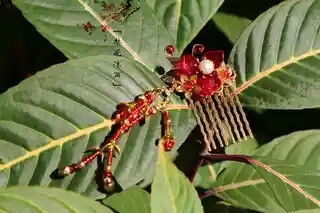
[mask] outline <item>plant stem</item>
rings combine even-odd
[[[200,155],[201,157],[207,160],[213,161],[214,160],[226,160],[240,162],[250,164],[250,162],[251,158],[247,156],[243,155],[236,155],[218,154],[209,154],[205,153]]]

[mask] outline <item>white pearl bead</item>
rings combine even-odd
[[[200,62],[199,67],[202,73],[203,72],[205,74],[209,74],[213,72],[214,68],[214,63],[210,60],[207,59],[203,60]]]

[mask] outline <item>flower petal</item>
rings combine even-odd
[[[213,61],[214,65],[214,67],[215,69],[219,67],[220,67],[221,63],[224,62],[224,51],[222,50],[211,50],[213,51],[208,51],[203,55],[201,60],[203,60],[207,59]]]
[[[205,75],[203,75],[197,79],[197,83],[196,88],[194,91],[194,92],[196,96],[205,97],[211,96],[219,91],[222,85],[222,83],[217,73],[214,74],[209,76]]]
[[[178,76],[184,75],[189,76],[195,74],[199,72],[199,63],[197,59],[193,56],[189,54],[188,54],[181,56],[179,61],[175,66],[175,74]]]

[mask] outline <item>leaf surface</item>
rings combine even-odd
[[[0,157],[3,161],[0,165],[0,187],[16,185],[38,185],[64,188],[95,197],[98,193],[95,177],[97,162],[95,161],[77,173],[61,179],[53,179],[49,176],[57,168],[78,162],[83,156],[86,149],[98,146],[103,142],[112,125],[110,118],[119,103],[132,101],[137,95],[142,94],[149,89],[163,86],[156,74],[150,72],[140,64],[132,60],[108,56],[94,56],[68,62],[51,67],[24,81],[0,96]],[[127,188],[142,180],[147,174],[155,168],[157,146],[156,141],[161,135],[161,118],[160,113],[156,113],[142,125],[136,125],[126,134],[120,138],[119,143],[122,153],[114,159],[113,170],[120,187]],[[172,119],[172,130],[177,139],[177,143],[171,154],[181,145],[195,124],[191,110],[186,110],[186,105],[174,96],[170,112]],[[113,64],[115,60],[121,60],[121,67],[117,68]],[[115,77],[115,73],[119,73],[121,77]]]
[[[133,186],[124,191],[121,192],[113,195],[107,198],[103,201],[104,204],[110,207],[120,213],[149,213],[151,212],[150,205],[150,196],[146,191],[139,187],[135,186]]]
[[[157,24],[156,20],[147,4],[143,1],[133,0],[131,6],[126,14],[121,13],[120,20],[116,21],[110,17],[115,15],[120,11],[121,4],[127,1],[102,1],[84,0],[72,0],[66,1],[62,0],[30,1],[12,1],[22,12],[25,17],[35,26],[38,31],[69,58],[73,59],[88,56],[100,55],[104,54],[109,55],[115,54],[119,50],[120,54],[127,57],[131,57],[143,64],[152,70],[159,64],[168,68],[169,64],[165,57],[164,52],[165,46],[172,42],[165,32],[163,26]],[[94,27],[91,34],[85,31],[83,25],[87,24],[89,21]],[[106,26],[107,30],[104,32],[101,31],[101,25]],[[106,8],[112,4],[114,5],[113,11]],[[109,15],[109,17],[104,19],[102,18]]]
[[[38,213],[57,213],[55,212],[64,213],[74,212],[83,213],[112,213],[112,211],[106,207],[90,199],[83,197],[76,193],[55,188],[28,187],[22,186],[24,187],[13,187],[2,189],[0,189],[0,212],[21,213],[19,212]]]
[[[80,58],[85,56],[100,55],[104,54],[109,55],[115,54],[119,50],[122,55],[127,57],[131,57],[153,70],[157,64],[169,69],[171,64],[166,60],[164,52],[167,45],[171,44],[177,46],[177,54],[180,54],[182,51],[218,9],[224,0],[179,1],[165,0],[158,1],[148,0],[119,1],[109,0],[71,0],[67,1],[61,0],[36,0],[32,1],[24,0],[13,0],[14,4],[20,9],[25,17],[36,27],[38,31],[60,50],[69,58]],[[84,25],[89,22],[94,26],[93,32],[89,35],[84,29]],[[100,32],[101,25],[107,28],[106,32]],[[121,9],[121,4],[130,6],[125,10]],[[113,10],[107,9],[113,5]],[[120,16],[119,20],[113,16]]]
[[[176,45],[179,52],[182,52],[184,49],[192,40],[202,28],[210,19],[222,4],[225,0],[146,0],[147,4],[151,7],[159,23],[164,26],[170,36],[172,40]]]
[[[288,212],[292,212],[297,210],[312,209],[320,208],[320,190],[319,186],[320,178],[320,170],[312,169],[305,167],[295,165],[288,162],[265,158],[256,158],[250,160],[251,165],[253,165],[259,173],[269,185],[272,189],[275,196],[280,205]]]
[[[274,191],[270,188],[270,184],[276,184],[271,187],[275,187],[279,184],[278,179],[274,182],[267,184],[263,176],[252,166],[242,163],[236,163],[234,162],[229,164],[225,171],[220,174],[217,179],[212,188],[218,196],[236,206],[252,209],[263,212],[286,212],[277,199],[277,195],[286,200],[287,205],[292,205],[288,212],[293,212],[302,210],[319,211],[315,204],[305,197],[300,195],[296,197],[294,189],[291,191],[290,187],[278,189],[278,191]],[[279,171],[291,178],[290,171],[294,181],[298,184],[308,187],[311,191],[316,192],[319,188],[318,182],[311,180],[313,176],[295,179],[294,176],[317,173],[317,179],[320,168],[319,154],[320,150],[319,142],[320,136],[320,130],[309,130],[297,132],[278,138],[267,144],[262,146],[250,155],[260,158],[272,160],[279,163],[269,165],[277,172],[280,167]],[[273,174],[272,178],[276,178]]]
[[[251,24],[248,27],[234,46],[229,59],[229,63],[233,65],[237,71],[237,86],[236,93],[240,94],[244,104],[251,107],[269,109],[297,109],[318,107],[320,104],[319,94],[320,70],[320,18],[318,14],[320,13],[320,0],[290,0],[273,7],[261,15]]]
[[[201,202],[194,187],[184,175],[181,171],[178,170],[172,162],[168,159],[167,155],[164,151],[163,146],[159,147],[156,174],[154,180],[152,184],[151,195],[151,213],[164,213],[162,212],[170,213],[189,212],[200,213],[204,211],[201,205]]]

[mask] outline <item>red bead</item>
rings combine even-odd
[[[192,49],[192,54],[195,55],[199,55],[203,54],[204,50],[204,45],[200,44],[195,44]]]
[[[128,111],[124,110],[126,109],[123,109],[119,110],[116,114],[116,118],[119,119],[124,119],[128,117],[129,115]]]
[[[105,25],[102,24],[100,27],[101,31],[104,32],[108,31],[109,30],[109,26]]]
[[[192,91],[195,85],[193,81],[188,81],[184,83],[183,86],[184,90],[187,91]]]
[[[129,115],[128,108],[127,104],[123,103],[121,103],[117,105],[117,110],[114,115],[114,118],[118,119],[122,119],[120,120],[127,118]]]
[[[144,105],[145,104],[145,100],[139,97],[135,100],[135,102],[138,108],[139,107],[140,107]]]
[[[171,151],[175,143],[175,139],[171,136],[167,137],[165,137],[164,140],[163,144],[164,146],[165,151]]]
[[[166,121],[169,120],[169,115],[168,111],[164,111],[163,114],[164,121],[165,119]]]
[[[173,45],[168,45],[165,50],[167,54],[172,56],[174,53],[175,49]]]
[[[153,101],[154,99],[154,94],[150,92],[146,92],[144,95],[150,105]]]

